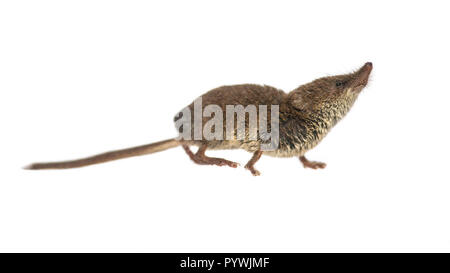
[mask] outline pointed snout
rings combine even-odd
[[[366,62],[362,68],[362,69],[367,70],[368,70],[370,74],[371,69],[372,71],[373,66],[372,62]]]
[[[370,62],[366,62],[356,73],[356,80],[355,82],[356,86],[366,86],[371,72],[373,68],[373,64]]]

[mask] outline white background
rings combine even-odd
[[[294,1],[3,1],[0,5],[0,105],[1,131],[0,154],[0,251],[181,252],[187,251],[218,252],[349,252],[450,251],[450,181],[448,173],[449,136],[448,119],[450,48],[448,7],[445,1],[403,2],[321,1],[305,4]],[[263,174],[253,178],[246,169],[195,165],[180,148],[146,156],[78,169],[59,171],[24,171],[21,167],[35,161],[66,160],[115,149],[144,144],[177,136],[172,119],[177,112],[204,92],[221,85],[247,83],[267,84],[289,91],[318,77],[350,72],[368,61],[373,62],[374,68],[370,83],[346,118],[333,129],[320,145],[306,155],[311,159],[328,163],[325,170],[304,169],[296,158],[285,159],[264,157],[255,165]],[[244,151],[215,151],[208,154],[244,163],[252,156]]]

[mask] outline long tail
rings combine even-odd
[[[27,169],[32,170],[49,169],[59,169],[76,168],[111,161],[131,157],[149,154],[158,152],[175,147],[180,145],[180,142],[175,139],[169,139],[163,141],[135,147],[120,150],[112,151],[89,157],[70,161],[55,162],[43,163],[34,163],[24,168]]]

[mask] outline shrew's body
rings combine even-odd
[[[235,130],[233,139],[227,140],[208,140],[204,138],[197,140],[188,140],[180,138],[167,140],[151,144],[102,154],[87,158],[72,161],[48,163],[37,163],[30,165],[28,169],[56,169],[80,167],[122,158],[152,153],[181,145],[193,161],[199,164],[237,167],[238,163],[219,158],[212,158],[205,155],[206,149],[243,149],[253,153],[252,159],[244,166],[251,171],[253,175],[259,175],[258,171],[254,168],[254,164],[263,154],[278,157],[298,157],[305,167],[315,168],[325,168],[325,163],[308,161],[303,155],[309,150],[316,146],[337,122],[349,111],[362,89],[366,86],[372,67],[372,63],[367,63],[357,71],[349,74],[321,78],[299,87],[288,93],[282,91],[273,87],[248,84],[243,85],[223,86],[212,90],[201,96],[202,102],[202,111],[209,105],[217,105],[223,110],[224,120],[226,115],[226,107],[230,105],[255,106],[266,105],[268,110],[267,116],[270,117],[270,105],[277,105],[279,110],[279,143],[277,149],[269,151],[262,150],[260,145],[264,142],[259,135],[256,139],[248,138],[248,120],[245,121],[246,129],[244,137],[239,138]],[[195,154],[191,152],[189,145],[194,145],[200,147]],[[203,116],[202,125],[206,124],[211,117]],[[194,102],[187,107],[194,113]],[[182,115],[178,114],[175,118],[176,122]],[[192,128],[194,128],[194,119],[192,119]],[[223,125],[224,136],[226,129]]]

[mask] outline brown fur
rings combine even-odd
[[[263,143],[261,139],[251,140],[247,130],[244,140],[238,140],[237,136],[231,140],[179,140],[172,139],[142,146],[102,154],[83,159],[61,162],[37,163],[30,165],[27,169],[55,169],[80,167],[138,155],[153,153],[177,146],[181,144],[189,156],[195,163],[237,167],[237,163],[223,159],[207,157],[204,152],[208,149],[243,149],[253,153],[253,157],[246,166],[255,176],[260,174],[253,166],[262,154],[280,157],[298,157],[305,167],[314,168],[324,168],[326,164],[319,162],[311,162],[304,157],[305,152],[315,147],[339,120],[349,111],[360,92],[366,86],[372,67],[372,63],[367,63],[356,72],[348,74],[321,78],[299,87],[288,93],[273,87],[250,84],[227,86],[223,86],[212,90],[202,95],[202,110],[208,105],[214,104],[220,106],[226,119],[226,105],[240,105],[244,106],[253,105],[268,105],[267,119],[270,132],[270,105],[279,105],[279,148],[274,151],[261,151],[259,146]],[[199,146],[199,150],[195,154],[190,151],[189,145]],[[203,126],[211,118],[203,117]],[[193,104],[188,106],[193,114]],[[216,128],[223,131],[225,136],[225,128]],[[174,119],[180,119],[180,113]],[[248,118],[245,124],[248,130]]]
[[[250,84],[227,86],[223,86],[212,90],[201,96],[203,109],[210,104],[220,105],[225,119],[225,113],[226,105],[279,105],[280,117],[279,121],[280,139],[280,146],[276,151],[264,152],[265,155],[283,157],[300,156],[318,144],[329,131],[350,109],[362,89],[366,85],[372,66],[369,62],[356,72],[348,74],[321,78],[299,87],[288,93],[273,87]],[[208,149],[244,149],[250,152],[258,151],[262,140],[250,141],[247,132],[244,141],[233,140],[215,140],[211,141],[203,140],[186,141],[192,145],[208,145]],[[203,117],[203,126],[211,118]],[[193,103],[188,106],[193,114]],[[270,110],[266,120],[270,120]],[[192,115],[192,129],[194,119]],[[179,114],[175,119],[181,118]],[[248,129],[248,118],[246,124]],[[193,132],[190,137],[193,139]]]

